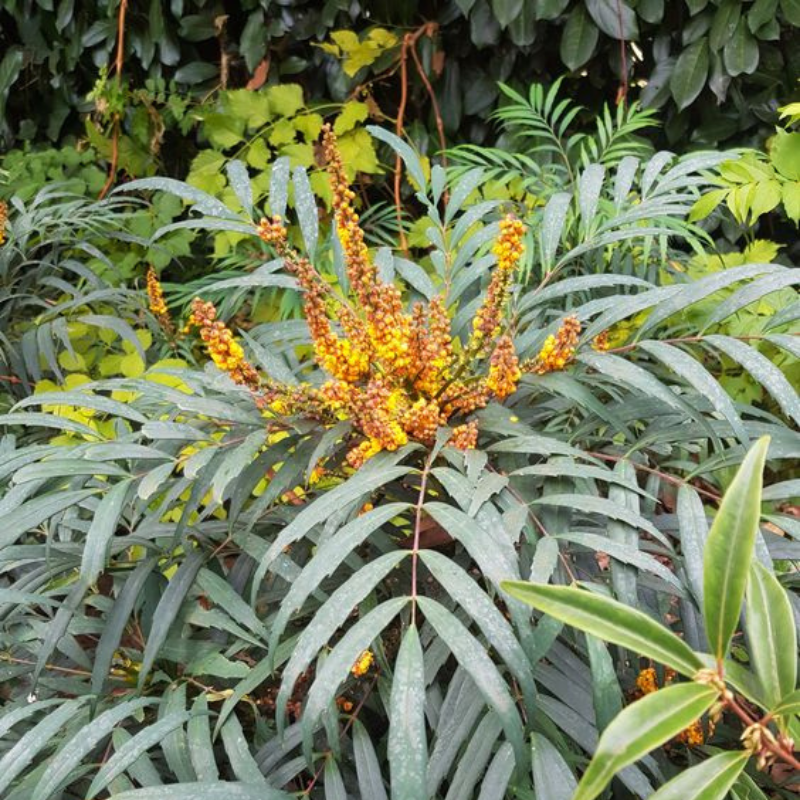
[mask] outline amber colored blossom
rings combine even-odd
[[[428,400],[420,397],[404,415],[401,421],[402,426],[409,436],[427,445],[433,444],[442,416],[441,410],[435,400]]]
[[[355,469],[382,450],[394,451],[412,440],[431,446],[440,426],[459,421],[487,404],[492,397],[503,399],[515,391],[520,377],[519,363],[510,336],[500,336],[513,277],[523,253],[524,225],[512,216],[503,219],[493,249],[497,264],[485,298],[475,318],[469,343],[461,349],[453,339],[450,320],[443,296],[435,296],[427,305],[416,304],[411,314],[406,313],[400,288],[381,280],[369,253],[333,131],[328,125],[323,130],[323,151],[332,187],[334,223],[342,248],[351,291],[345,298],[328,285],[308,259],[300,256],[288,243],[286,227],[280,217],[262,218],[256,227],[258,236],[281,256],[303,291],[303,308],[318,365],[332,378],[317,388],[304,386],[282,391],[276,386],[265,387],[266,407],[274,413],[305,414],[325,420],[350,420],[358,437],[346,455],[346,462]],[[450,444],[468,450],[477,444],[478,424],[474,421],[455,426]]]
[[[362,306],[369,307],[369,293],[376,282],[376,269],[369,256],[362,229],[359,224],[359,217],[353,206],[355,195],[349,185],[334,131],[328,123],[322,129],[322,144],[332,189],[332,202],[337,230],[341,242],[349,280]]]
[[[643,695],[646,695],[654,692],[658,689],[656,671],[653,667],[642,669],[636,679],[636,686]]]
[[[478,432],[478,426],[477,421],[473,420],[465,424],[455,427],[449,441],[450,446],[462,450],[469,450],[473,449],[477,446]]]
[[[522,374],[519,365],[519,360],[516,353],[511,336],[505,335],[498,340],[490,360],[489,373],[486,382],[486,387],[499,399],[503,399],[515,392]]]
[[[257,235],[266,243],[272,245],[280,251],[284,249],[287,245],[287,240],[288,232],[279,215],[274,215],[271,219],[261,218],[257,228]]]
[[[4,201],[0,201],[0,244],[4,243],[5,239],[5,232],[8,216],[8,212],[7,205]]]
[[[555,336],[551,335],[547,337],[541,350],[536,358],[526,369],[537,374],[544,374],[549,372],[561,370],[573,359],[581,330],[581,324],[574,315],[565,318]]]
[[[164,297],[163,289],[153,267],[149,267],[146,278],[147,284],[147,292],[150,310],[158,320],[159,323],[168,334],[172,334],[174,329]]]
[[[414,379],[414,386],[417,391],[428,396],[435,396],[444,386],[451,376],[451,368],[454,359],[450,321],[441,295],[436,295],[431,300],[426,310],[421,303],[415,305],[412,321],[412,350],[413,368],[417,370]]]
[[[217,312],[213,303],[203,301],[199,298],[195,298],[192,303],[192,311],[186,327],[199,327],[200,335],[212,360],[219,369],[227,373],[237,383],[254,389],[258,387],[259,379],[257,372],[246,360],[243,349],[227,326],[216,318]]]
[[[493,274],[484,299],[473,321],[473,329],[467,352],[473,353],[483,351],[500,332],[502,319],[509,296],[514,273],[524,252],[523,237],[526,229],[523,223],[511,215],[509,215],[500,222],[500,233],[492,249],[497,259],[497,267]]]
[[[374,661],[374,655],[370,650],[366,650],[361,653],[351,669],[351,673],[356,677],[362,677],[367,674]]]
[[[591,347],[598,352],[606,352],[609,348],[609,335],[608,330],[604,330],[593,338]]]

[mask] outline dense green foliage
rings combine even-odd
[[[656,800],[790,800],[797,789],[791,740],[800,741],[797,652],[800,474],[800,271],[800,106],[797,99],[799,4],[793,0],[403,0],[399,2],[158,0],[9,0],[0,8],[0,381],[0,797],[10,800],[280,800],[551,800],[652,797]]]

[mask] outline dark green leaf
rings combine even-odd
[[[601,794],[613,777],[622,769],[638,760],[682,731],[708,710],[717,698],[717,690],[704,684],[684,683],[662,689],[639,700],[624,709],[608,727],[601,737],[596,751],[579,784],[573,800],[592,800]]]
[[[724,658],[739,620],[759,524],[761,493],[764,465],[769,445],[769,437],[761,437],[749,451],[724,497],[710,530],[704,553],[704,596],[703,607],[708,639],[713,654],[719,659]]]
[[[708,75],[709,65],[709,52],[707,39],[703,37],[690,45],[679,55],[670,79],[670,89],[680,111],[693,103],[703,89]]]
[[[569,625],[662,663],[689,677],[693,677],[703,666],[702,662],[686,643],[666,628],[642,612],[628,607],[612,599],[573,587],[537,585],[518,581],[504,581],[502,587],[508,594]]]
[[[743,770],[750,756],[747,752],[735,751],[734,752],[720,753],[705,761],[686,770],[671,780],[651,796],[651,800],[723,800]]]

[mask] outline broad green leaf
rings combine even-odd
[[[518,769],[525,769],[528,760],[523,743],[523,730],[516,706],[500,673],[480,643],[454,615],[438,603],[428,598],[421,597],[418,601],[420,609],[426,618],[446,644],[458,662],[468,673],[487,703],[500,719],[507,738],[514,748]]]
[[[307,172],[304,168],[298,167],[293,171],[294,197],[295,208],[302,233],[306,251],[312,258],[316,252],[319,232],[319,223],[317,203],[310,184]]]
[[[370,736],[365,727],[358,719],[354,719],[352,727],[353,752],[359,789],[361,796],[373,800],[388,800],[383,782],[379,760]]]
[[[708,525],[703,505],[699,495],[694,488],[685,483],[679,490],[677,510],[684,570],[688,578],[689,585],[697,601],[702,605],[703,599],[703,554],[708,534]]]
[[[166,589],[161,596],[154,613],[153,624],[145,648],[139,675],[139,687],[144,686],[147,677],[153,665],[186,596],[194,583],[197,574],[203,563],[204,555],[198,550],[192,550],[187,556],[170,580]]]
[[[756,560],[751,564],[746,596],[746,624],[747,638],[756,673],[761,681],[770,709],[796,688],[797,677],[797,634],[789,595],[774,575]]]
[[[540,241],[542,268],[546,272],[552,269],[565,226],[567,217],[572,201],[572,195],[565,192],[553,194],[544,209],[540,233]],[[592,24],[587,21],[588,26]],[[596,32],[596,28],[592,27]]]
[[[197,584],[208,596],[211,600],[233,619],[266,641],[267,630],[264,624],[253,610],[241,597],[226,580],[216,573],[204,568],[199,571],[197,578]]]
[[[155,699],[141,698],[123,702],[104,712],[81,728],[58,752],[55,756],[48,761],[47,770],[35,789],[31,800],[47,800],[58,790],[60,785],[81,762],[120,722],[140,709],[157,702]]]
[[[416,627],[412,624],[404,635],[394,667],[389,710],[390,722],[388,748],[388,758],[390,767],[392,800],[414,800],[426,796],[426,776],[428,755],[424,708],[425,704],[423,654]]]
[[[614,472],[619,476],[620,484],[611,484],[608,490],[608,500],[636,515],[640,515],[639,496],[622,485],[626,483],[635,485],[637,480],[635,468],[628,460],[622,460],[615,465]],[[637,575],[635,567],[614,558],[611,564],[612,585],[617,599],[630,606],[634,607],[638,606]],[[611,541],[638,550],[639,537],[637,529],[624,521],[610,519],[607,526],[608,537]]]
[[[272,165],[270,176],[269,204],[271,214],[282,218],[285,216],[288,199],[288,195],[291,163],[288,156],[281,156]]]
[[[716,335],[706,336],[706,342],[721,350],[745,369],[770,393],[785,414],[800,425],[800,399],[796,390],[779,369],[767,358],[759,352],[745,343],[728,336]]]
[[[466,749],[461,756],[444,800],[458,800],[465,797],[472,797],[476,784],[486,769],[496,744],[502,732],[502,727],[496,714],[490,711],[484,716],[475,730]]]
[[[220,732],[227,760],[234,775],[240,781],[250,784],[266,784],[266,780],[250,750],[250,744],[247,739],[237,716],[232,713],[222,726]]]
[[[695,683],[683,683],[662,689],[635,702],[624,709],[607,728],[600,738],[597,749],[576,790],[573,800],[592,800],[601,794],[613,777],[626,766],[632,764],[682,731],[709,709],[719,695],[713,687]]]
[[[703,610],[708,640],[713,654],[720,660],[724,658],[739,620],[759,524],[763,470],[769,444],[769,437],[762,437],[751,448],[724,496],[709,533],[704,552]]]
[[[15,725],[40,711],[63,703],[63,698],[54,698],[41,701],[35,701],[26,705],[19,706],[15,708],[5,708],[3,714],[0,718],[0,740],[2,740],[13,727]]]
[[[788,694],[782,698],[772,711],[774,715],[778,716],[794,714],[800,714],[800,688]]]
[[[54,737],[62,727],[72,720],[89,698],[83,697],[64,702],[59,708],[49,714],[35,726],[24,734],[4,755],[0,761],[0,795],[4,794],[6,790],[44,748],[50,746]]]
[[[187,724],[187,735],[188,749],[191,762],[198,779],[205,783],[210,783],[219,779],[219,773],[214,755],[208,713],[208,700],[205,693],[201,693],[196,697],[192,707],[192,714]]]
[[[253,216],[253,204],[252,187],[247,169],[243,162],[233,159],[227,163],[226,168],[229,183],[241,205],[245,212],[251,217]]]
[[[186,711],[170,714],[163,718],[142,729],[120,747],[101,767],[94,777],[86,795],[86,800],[91,800],[113,781],[115,777],[121,774],[145,752],[160,742],[164,736],[187,721],[191,717],[191,713]]]
[[[585,64],[593,54],[599,37],[599,31],[582,6],[578,5],[571,10],[562,34],[560,44],[560,56],[562,61],[570,70],[575,71]]]
[[[266,433],[262,431],[257,431],[248,435],[244,441],[225,455],[215,473],[212,482],[212,497],[215,502],[221,503],[225,497],[225,491],[229,484],[236,479],[260,451],[266,440]]]
[[[112,539],[117,530],[118,522],[132,484],[132,478],[114,484],[103,497],[96,509],[84,543],[81,565],[81,574],[84,580],[90,585],[95,584],[101,572],[105,569],[109,547]]]
[[[519,581],[504,581],[501,588],[510,595],[563,622],[614,644],[624,647],[671,667],[682,674],[692,678],[704,664],[685,642],[666,628],[642,612],[631,608],[615,600],[574,587],[538,585]]]
[[[323,777],[324,782],[325,800],[347,800],[347,793],[338,767],[335,758],[328,756],[325,761]]]
[[[613,660],[605,643],[596,637],[587,634],[586,639],[592,677],[592,689],[597,727],[599,731],[603,731],[622,709],[623,699]]]
[[[531,737],[532,767],[534,786],[538,800],[570,800],[577,786],[577,781],[572,771],[557,749],[541,733],[533,733]]]
[[[391,132],[377,126],[370,125],[365,128],[372,136],[388,144],[402,159],[408,172],[424,195],[427,191],[427,184],[421,162],[418,156],[408,144]]]
[[[585,0],[585,5],[598,27],[608,36],[619,40],[628,41],[637,39],[639,34],[636,14],[630,6],[621,0]]]
[[[651,796],[650,800],[724,800],[733,785],[746,765],[750,755],[743,751],[720,753],[697,765],[685,770],[662,787]]]
[[[680,111],[684,109],[695,101],[705,85],[709,67],[709,53],[707,37],[699,39],[684,49],[678,58],[670,80],[670,89]]]

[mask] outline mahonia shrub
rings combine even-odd
[[[784,780],[768,736],[796,738],[796,705],[784,696],[792,675],[761,691],[767,672],[740,669],[748,657],[764,663],[759,613],[741,637],[741,571],[717,641],[713,610],[720,583],[705,584],[700,556],[706,541],[725,544],[707,521],[737,515],[721,497],[755,439],[770,436],[747,461],[750,477],[766,463],[763,505],[734,483],[730,497],[749,497],[747,547],[737,549],[748,568],[752,551],[771,576],[764,586],[790,585],[798,548],[791,466],[800,454],[800,398],[779,368],[755,349],[756,341],[692,326],[690,309],[728,289],[714,316],[731,316],[787,282],[790,270],[771,263],[746,264],[715,274],[658,285],[637,274],[585,274],[584,254],[642,233],[637,215],[576,244],[567,218],[598,232],[586,194],[560,200],[539,225],[527,225],[496,201],[475,197],[485,173],[472,169],[452,183],[438,166],[427,176],[407,143],[373,127],[372,136],[398,151],[418,189],[429,245],[413,252],[367,247],[360,223],[364,210],[347,185],[330,131],[321,141],[335,199],[331,220],[319,212],[304,169],[273,180],[267,209],[255,209],[244,165],[229,164],[236,211],[194,187],[158,177],[131,183],[125,191],[171,191],[190,206],[183,227],[235,231],[263,247],[264,264],[208,286],[209,296],[267,287],[301,293],[304,318],[256,323],[200,296],[183,316],[154,273],[139,298],[143,317],[207,366],[159,368],[169,382],[125,376],[83,383],[70,395],[52,392],[25,397],[0,422],[10,432],[2,439],[2,508],[8,520],[0,533],[0,669],[10,710],[0,763],[0,794],[13,798],[255,798],[322,797],[495,798],[565,797],[588,773],[593,790],[612,781],[616,796],[646,797],[697,761],[714,773],[716,751],[739,751],[744,702],[772,711],[789,702],[780,731],[768,721],[747,734],[753,770],[734,777],[738,794],[768,791]],[[686,701],[657,735],[603,765],[632,709],[670,706],[675,697]],[[769,410],[731,401],[714,375],[714,360],[725,358],[751,373],[775,402]],[[598,599],[598,614],[637,614],[633,634],[620,637],[557,605],[536,588]],[[790,317],[778,315],[758,336],[790,354],[796,347]],[[100,426],[43,411],[55,405],[92,409]],[[664,179],[684,195],[694,192],[671,167],[663,160]],[[715,667],[720,658],[734,705],[721,693]],[[291,188],[298,225],[285,218]],[[72,444],[51,443],[67,429],[75,434]]]

